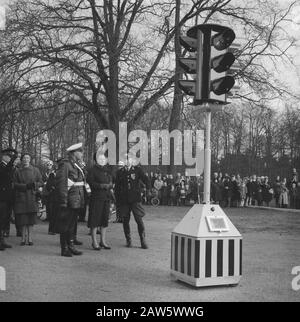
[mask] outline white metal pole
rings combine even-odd
[[[206,125],[205,142],[204,161],[205,161],[204,166],[204,203],[209,205],[210,201],[210,188],[211,168],[211,150],[210,143],[211,123],[211,111],[207,109],[206,116]]]

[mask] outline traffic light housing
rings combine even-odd
[[[191,57],[187,58],[180,58],[179,60],[179,64],[184,70],[187,74],[196,74],[197,70],[197,61],[195,57]],[[178,84],[181,89],[181,90],[185,92],[185,94],[193,96],[195,95],[196,85],[196,81],[194,80],[190,80],[186,79],[188,80],[179,80],[179,84]],[[188,51],[193,53],[197,51],[197,43],[196,39],[185,36],[180,36],[180,44]]]
[[[227,27],[213,24],[204,24],[192,27],[187,32],[187,37],[181,37],[180,42],[189,52],[196,52],[196,58],[182,58],[178,61],[187,74],[195,74],[194,80],[179,80],[179,86],[186,94],[194,96],[194,105],[200,105],[204,103],[227,104],[226,100],[226,96],[234,85],[235,81],[233,75],[226,75],[235,60],[234,53],[227,51],[235,38],[235,34],[233,30]]]

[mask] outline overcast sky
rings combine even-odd
[[[292,10],[292,15],[291,13],[292,20],[290,23],[286,22],[286,31],[289,35],[294,37],[297,40],[296,45],[297,46],[291,49],[290,53],[293,57],[293,61],[296,67],[297,68],[290,67],[290,69],[282,69],[282,75],[289,83],[295,89],[296,93],[300,96],[300,1],[298,0],[298,2]],[[291,3],[293,1],[287,0],[279,0],[280,3],[287,4]]]

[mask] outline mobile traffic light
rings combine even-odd
[[[194,104],[196,105],[205,103],[226,104],[226,95],[234,85],[235,81],[233,76],[225,74],[229,70],[235,60],[234,53],[227,51],[235,38],[235,34],[233,30],[227,27],[213,24],[204,24],[195,26],[189,29],[186,36],[180,37],[180,42],[188,51],[196,53],[196,57],[186,58],[180,58],[180,64],[187,74],[195,74],[195,80],[179,80],[179,86],[186,94],[194,96]]]

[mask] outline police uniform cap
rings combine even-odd
[[[72,145],[69,147],[68,147],[66,151],[69,152],[82,151],[83,147],[83,144],[81,143],[77,143],[73,145]]]

